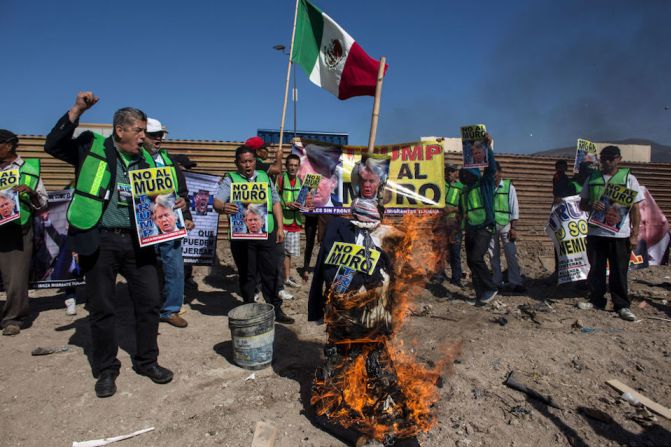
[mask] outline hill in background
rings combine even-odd
[[[624,140],[611,141],[610,143],[615,145],[620,144],[630,144],[651,145],[651,162],[660,163],[671,163],[671,146],[660,144],[650,140],[642,139],[626,139]],[[575,145],[570,147],[566,147],[547,150],[533,153],[532,155],[566,157],[573,158],[575,154],[576,149]]]

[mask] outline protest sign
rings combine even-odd
[[[131,188],[133,208],[135,215],[135,223],[140,246],[143,247],[174,239],[182,238],[187,234],[181,209],[175,209],[176,193],[176,182],[173,177],[173,167],[159,167],[130,171]]]
[[[636,198],[638,193],[634,190],[628,189],[623,185],[618,185],[607,183],[604,191],[600,199],[604,206],[604,210],[600,211],[594,210],[590,213],[589,224],[597,226],[615,234],[618,233]]]
[[[577,142],[576,153],[573,170],[574,173],[578,173],[580,170],[580,165],[584,162],[592,163],[595,168],[598,166],[598,162],[596,145],[592,142],[587,140],[582,139],[578,139]]]
[[[68,249],[66,244],[68,229],[66,214],[72,195],[72,190],[48,192],[48,209],[35,215],[33,222],[33,253],[31,263],[30,287],[35,289],[58,288],[73,286],[84,284],[84,279],[79,267],[78,258]]]
[[[237,212],[230,215],[230,225],[231,239],[240,239],[244,240],[257,239],[268,239],[268,212],[273,210],[268,210],[267,204],[269,191],[267,182],[249,182],[239,183],[235,182],[231,184],[231,191],[230,202],[237,206]]]
[[[486,127],[484,124],[480,124],[462,127],[461,129],[463,160],[463,168],[478,168],[488,166],[488,153],[489,145],[485,139]]]
[[[558,263],[556,269],[558,273],[558,284],[572,282],[586,279],[590,268],[586,250],[586,238],[588,229],[587,220],[587,213],[579,209],[580,197],[576,195],[563,198],[560,203],[553,206],[545,231],[553,242],[556,250]]]
[[[303,207],[306,205],[306,201],[309,193],[314,192],[319,185],[321,179],[321,175],[311,173],[307,173],[302,180],[302,185],[297,198],[296,201],[298,203]]]
[[[351,243],[339,242],[335,242],[330,251],[324,263],[331,265],[336,265],[369,275],[372,274],[379,259],[380,253],[377,249],[367,249],[363,246]]]
[[[218,229],[219,215],[213,208],[214,197],[211,191],[216,191],[221,178],[213,175],[183,171],[189,193],[189,204],[195,228],[189,231],[182,244],[183,257],[186,264],[203,265],[212,265],[215,258]]]
[[[429,140],[426,141],[374,147],[374,154],[388,155],[390,160],[388,181],[385,186],[384,201],[386,214],[420,213],[426,212],[437,213],[442,208],[444,200],[444,149],[441,141]],[[351,177],[352,169],[367,151],[367,147],[345,146],[327,149],[327,153],[319,153],[320,147],[308,144],[304,149],[300,144],[294,145],[294,153],[302,158],[300,176],[312,172],[316,165],[330,165],[329,169],[321,168],[323,172],[332,172],[332,177],[322,177],[314,196],[314,208],[305,213],[309,214],[347,214],[355,193]]]
[[[2,225],[16,220],[20,218],[20,210],[19,193],[14,190],[14,187],[19,186],[20,176],[19,169],[13,169],[11,170],[0,171],[0,225]]]

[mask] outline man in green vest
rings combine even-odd
[[[522,279],[516,255],[516,247],[515,242],[517,238],[516,225],[519,218],[519,206],[515,187],[510,180],[502,177],[503,171],[501,165],[496,161],[496,182],[497,186],[494,197],[494,208],[496,227],[495,233],[490,244],[491,265],[493,274],[492,279],[499,289],[504,288],[503,276],[500,261],[500,249],[502,244],[507,264],[507,280],[506,289],[515,293],[522,293],[526,292]]]
[[[238,212],[238,207],[230,201],[231,195],[231,185],[235,182],[266,182],[271,193],[268,202],[268,238],[264,240],[230,240],[231,250],[238,272],[240,293],[246,304],[254,301],[254,293],[259,277],[261,281],[261,289],[265,300],[274,306],[276,322],[289,324],[294,323],[294,319],[286,315],[282,309],[282,300],[279,295],[279,285],[282,281],[278,245],[284,241],[284,231],[282,209],[276,187],[267,174],[263,171],[256,170],[256,158],[254,150],[245,146],[241,146],[236,149],[235,160],[237,171],[226,174],[215,196],[214,207],[218,212],[230,215]]]
[[[29,301],[28,297],[29,275],[33,246],[33,213],[47,208],[48,197],[40,176],[40,164],[38,159],[23,159],[17,154],[18,136],[9,130],[0,129],[0,171],[16,170],[19,174],[18,184],[12,187],[12,191],[19,194],[19,219],[12,220],[0,225],[0,272],[6,293],[6,301],[0,313],[0,323],[3,335],[10,336],[19,334],[22,324],[29,314]],[[11,210],[13,215],[15,207],[12,199]]]
[[[165,322],[182,329],[188,325],[187,321],[179,314],[184,300],[184,262],[182,252],[182,238],[168,241],[154,245],[161,260],[163,282],[162,293],[163,303],[160,316],[160,321]],[[166,150],[161,148],[163,138],[167,132],[159,121],[148,117],[147,124],[147,129],[145,133],[144,147],[151,155],[157,166],[173,166],[178,184],[177,195],[186,201],[188,196],[188,191],[185,178],[180,168],[174,163]],[[189,208],[188,207],[182,211],[186,229],[190,231],[194,226]]]
[[[300,256],[300,235],[303,228],[303,217],[300,210],[301,206],[297,201],[302,185],[300,178],[297,175],[300,165],[300,157],[294,154],[288,155],[285,163],[286,169],[282,176],[278,176],[277,187],[281,202],[283,214],[283,222],[285,234],[284,247],[284,284],[291,287],[300,287],[300,285],[290,274],[292,256],[296,258]]]
[[[143,148],[147,119],[143,112],[134,108],[119,109],[114,115],[112,135],[107,138],[89,131],[73,137],[81,115],[99,101],[91,92],[79,92],[73,106],[57,123],[46,138],[45,149],[47,153],[76,167],[77,176],[73,197],[67,212],[71,249],[79,254],[81,269],[85,274],[92,342],[92,369],[97,381],[95,385],[96,395],[101,398],[112,396],[116,391],[115,381],[121,366],[117,358],[118,344],[115,326],[119,301],[115,294],[117,274],[125,276],[134,310],[135,352],[133,358],[134,368],[137,373],[148,377],[155,383],[163,384],[172,381],[173,371],[159,366],[157,337],[161,304],[155,249],[151,247],[140,248],[134,223],[135,218],[131,201],[129,171],[156,166],[155,162]],[[185,207],[185,201],[177,199],[176,207]]]
[[[499,291],[492,279],[492,275],[484,259],[489,247],[490,242],[495,230],[494,207],[493,209],[496,170],[494,153],[492,149],[493,141],[490,136],[486,134],[488,142],[488,165],[481,176],[479,168],[461,168],[460,173],[460,179],[464,185],[460,209],[465,236],[465,247],[467,259],[467,263],[472,274],[473,287],[475,291],[475,300],[474,304],[483,305],[492,301]]]
[[[594,171],[585,182],[581,194],[580,208],[587,212],[606,212],[604,203],[600,200],[607,184],[621,185],[636,192],[636,198],[617,233],[590,224],[588,228],[587,243],[587,254],[590,266],[587,282],[589,290],[589,301],[577,304],[580,309],[605,309],[607,302],[605,295],[609,290],[614,309],[623,320],[635,321],[636,317],[630,309],[631,301],[628,295],[628,284],[627,277],[631,248],[637,246],[640,221],[639,203],[644,199],[637,180],[628,168],[618,168],[622,157],[618,146],[605,146],[600,153],[600,170]],[[608,278],[608,288],[606,284],[607,264],[609,269]]]

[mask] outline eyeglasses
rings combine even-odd
[[[162,139],[164,135],[164,133],[162,132],[157,132],[153,133],[145,132],[145,136],[153,140]]]

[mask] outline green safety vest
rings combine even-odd
[[[28,186],[31,190],[35,191],[39,182],[41,164],[39,159],[23,159],[24,163],[19,169],[20,177],[19,183]],[[20,194],[20,222],[21,226],[25,226],[29,223],[33,213],[33,211],[28,194]]]
[[[592,173],[589,179],[590,202],[594,203],[599,201],[605,189],[606,185],[602,172],[597,170]],[[619,168],[617,172],[609,179],[608,183],[613,183],[611,184],[626,186],[630,169],[626,168]]]
[[[281,198],[283,203],[295,202],[298,196],[302,186],[300,178],[296,175],[296,181],[294,186],[292,187],[287,173],[284,171],[282,178]],[[295,224],[302,227],[302,215],[300,211],[283,207],[283,224],[288,225]]]
[[[502,186],[497,187],[494,197],[494,206],[495,220],[498,225],[506,226],[510,221],[510,212],[509,199],[511,183],[510,179],[502,179]]]
[[[460,204],[464,186],[460,181],[456,181],[452,183],[446,183],[445,206],[456,207]],[[456,216],[456,212],[452,212],[447,214],[447,218],[453,218]]]
[[[274,217],[272,213],[272,189],[270,180],[266,172],[262,171],[256,171],[257,176],[256,179],[257,182],[264,182],[268,184],[267,204],[268,214],[268,227],[267,231],[269,235],[275,228],[275,224]],[[249,182],[250,180],[244,177],[237,172],[231,172],[226,175],[229,175],[233,183],[238,183]]]
[[[466,222],[472,226],[482,225],[486,220],[486,212],[481,194],[480,187],[476,186],[469,190],[467,194],[462,194],[461,198],[462,208],[465,214],[465,219],[462,220],[462,228],[465,227]]]
[[[583,185],[578,182],[577,182],[574,180],[572,180],[571,183],[574,187],[575,191],[575,194],[580,194],[582,190]]]
[[[100,221],[103,215],[105,199],[110,185],[113,181],[104,146],[105,136],[94,133],[94,141],[80,168],[71,202],[67,211],[67,221],[74,229],[85,231],[94,228]],[[144,159],[150,167],[155,167],[155,162],[149,153],[141,148],[141,153]]]
[[[171,167],[171,175],[173,179],[173,184],[175,188],[175,192],[177,193],[179,188],[178,175],[177,177],[176,168],[173,162],[170,158],[166,150],[161,148],[158,153],[165,167]],[[153,155],[152,158],[153,160]],[[155,164],[155,159],[154,162]]]

